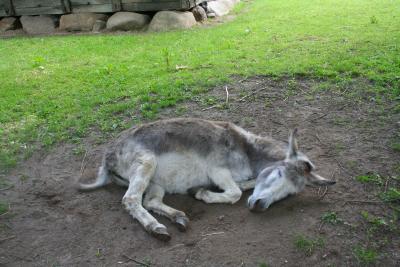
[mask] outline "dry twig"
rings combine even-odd
[[[16,237],[17,236],[10,236],[2,239],[0,239],[0,243],[4,241],[12,239]]]
[[[329,114],[327,113],[324,114],[316,118],[310,120],[310,122],[314,122],[318,120],[327,116]]]
[[[247,98],[258,93],[259,92],[265,89],[266,88],[261,88],[257,90],[252,92],[249,94],[239,99],[238,102],[242,102],[243,101]]]
[[[377,201],[361,200],[345,200],[345,203],[359,203],[374,204],[383,204],[383,202],[381,201]]]
[[[134,262],[141,266],[150,267],[150,264],[145,263],[130,257],[124,254],[121,255],[123,256],[129,260]]]
[[[14,185],[10,185],[10,186],[5,188],[1,188],[0,191],[4,191],[10,189],[14,187]]]
[[[87,154],[87,150],[85,150],[85,153],[81,163],[80,174],[81,177],[86,166],[85,161]]]
[[[229,103],[229,93],[228,88],[229,87],[225,86],[226,96],[226,102],[225,100],[227,107]]]
[[[215,233],[210,233],[202,235],[202,237],[212,236],[213,235],[217,235],[224,234],[224,232],[213,232]]]

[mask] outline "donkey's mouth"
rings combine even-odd
[[[250,211],[255,212],[260,212],[264,211],[268,208],[270,204],[268,200],[269,199],[253,199],[250,197],[247,204],[250,210]]]

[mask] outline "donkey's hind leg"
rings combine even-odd
[[[159,223],[148,211],[143,208],[142,203],[143,195],[149,184],[149,183],[155,172],[156,166],[156,161],[153,155],[145,154],[136,159],[133,163],[130,171],[129,172],[129,186],[127,191],[124,196],[122,201],[129,213],[143,225],[146,230],[157,238],[166,241],[170,240],[170,237],[165,226]]]
[[[163,196],[164,198],[165,191],[162,187],[156,184],[150,183],[150,184],[146,192],[143,204],[145,208],[161,215],[165,216],[175,223],[180,231],[186,231],[189,221],[187,217],[184,212],[175,209],[167,205],[162,202]]]

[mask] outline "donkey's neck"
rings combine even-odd
[[[264,169],[279,162],[284,160],[286,156],[287,145],[284,143],[268,137],[255,136],[252,142],[249,143],[248,150],[247,152],[250,162],[253,173],[253,175],[258,176],[259,173]]]

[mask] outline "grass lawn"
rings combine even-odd
[[[250,76],[255,75],[289,76],[300,75],[326,79],[331,85],[343,83],[356,76],[371,80],[376,100],[384,98],[393,101],[399,100],[400,60],[400,6],[398,1],[386,0],[267,0],[255,0],[248,2],[242,2],[236,10],[237,16],[234,21],[211,27],[201,27],[191,30],[156,34],[67,36],[3,39],[0,44],[0,169],[5,170],[15,165],[19,158],[28,156],[39,147],[47,146],[60,141],[77,141],[90,133],[90,129],[97,128],[103,133],[118,132],[129,125],[121,123],[121,118],[131,116],[133,123],[138,109],[145,118],[155,118],[159,109],[190,97],[214,85],[228,81],[234,75]],[[188,66],[181,70],[176,70],[176,65]]]

